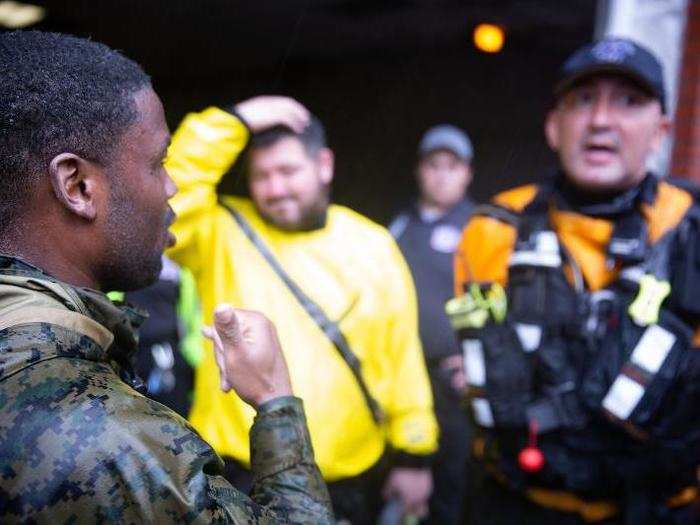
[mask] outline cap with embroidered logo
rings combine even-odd
[[[658,59],[646,48],[632,40],[620,38],[608,38],[582,47],[567,59],[559,71],[558,79],[555,85],[554,92],[555,96],[559,97],[583,79],[590,76],[607,73],[620,74],[631,80],[659,101],[664,112],[666,101],[662,66]]]

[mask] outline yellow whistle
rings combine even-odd
[[[636,324],[640,326],[647,326],[658,322],[659,313],[661,305],[672,289],[668,281],[661,281],[651,274],[647,274],[642,276],[639,282],[639,291],[637,296],[629,307],[628,312]]]

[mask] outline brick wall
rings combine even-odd
[[[700,184],[700,0],[688,0],[688,15],[685,35],[678,103],[675,118],[675,141],[672,160],[672,174],[692,179]]]

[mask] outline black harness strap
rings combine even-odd
[[[350,369],[358,385],[375,422],[379,425],[385,418],[384,412],[370,391],[362,376],[360,361],[350,347],[347,340],[337,324],[328,318],[324,311],[311,299],[301,289],[285,271],[270,250],[246,220],[233,208],[220,199],[219,202],[231,215],[243,232],[287,287],[298,302],[322,331],[334,345],[341,356]]]
[[[520,224],[521,220],[520,216],[514,212],[498,205],[489,203],[484,204],[480,204],[475,207],[472,215],[482,215],[497,219],[501,221],[512,225],[516,227]]]

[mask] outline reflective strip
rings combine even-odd
[[[629,362],[653,376],[658,373],[676,341],[676,335],[658,325],[651,325],[645,330],[630,356]],[[645,386],[621,372],[612,384],[602,403],[603,408],[621,420],[627,420],[645,394]],[[645,383],[651,382],[653,378]]]
[[[537,233],[534,239],[535,245],[535,250],[517,250],[512,253],[509,262],[509,266],[521,265],[542,266],[555,268],[560,267],[562,262],[559,250],[559,243],[555,233],[552,231],[542,231]]]
[[[494,421],[489,402],[483,398],[472,398],[472,407],[475,419],[478,424],[482,426],[491,428],[494,427]]]
[[[0,331],[11,327],[33,323],[45,323],[60,326],[72,331],[78,332],[91,338],[104,350],[108,349],[114,338],[113,334],[101,324],[91,318],[79,313],[65,309],[40,307],[26,307],[8,312],[0,315]]]
[[[633,239],[611,238],[608,248],[608,252],[617,256],[629,256],[640,250],[642,243],[639,239]]]
[[[645,389],[639,383],[622,374],[616,378],[604,399],[602,404],[605,409],[618,418],[622,420],[626,420],[636,407],[644,395]]]
[[[645,274],[645,269],[641,266],[633,266],[624,269],[620,271],[619,279],[623,279],[631,282],[638,283]]]
[[[462,346],[464,359],[465,373],[469,385],[480,387],[484,387],[486,380],[486,375],[484,355],[482,342],[477,339],[467,339],[462,342]]]
[[[544,253],[537,251],[515,251],[510,258],[509,266],[525,265],[536,266],[541,266],[555,268],[561,266],[561,258],[558,253]]]
[[[651,325],[645,331],[634,350],[630,359],[633,363],[641,367],[652,374],[658,373],[664,361],[670,352],[676,340],[676,336],[658,325]]]
[[[529,352],[533,352],[540,346],[542,334],[542,329],[539,325],[522,323],[515,323],[515,329],[524,351]]]

